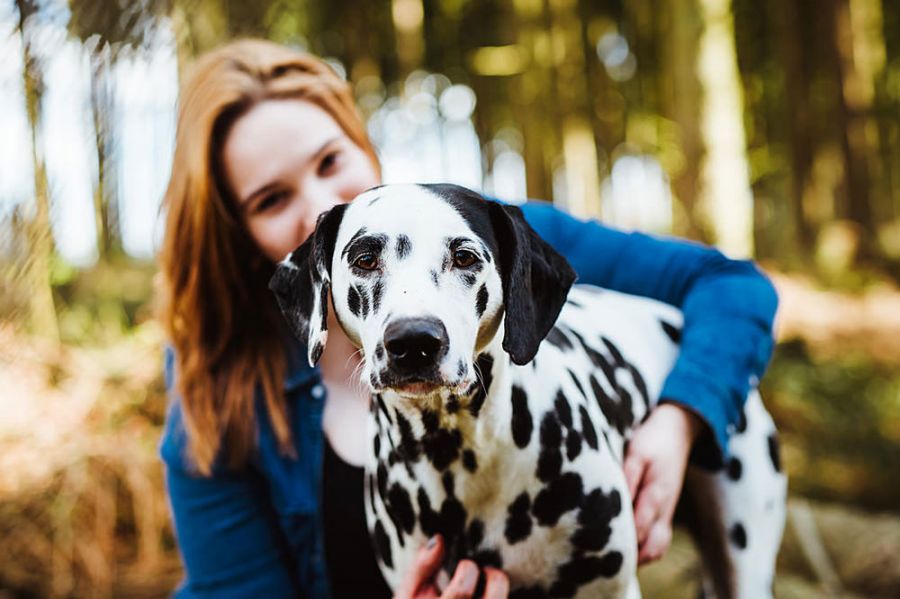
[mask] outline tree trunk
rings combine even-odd
[[[749,171],[743,122],[743,94],[737,66],[732,13],[729,0],[700,0],[700,13],[704,27],[698,58],[698,75],[703,95],[701,128],[705,150],[705,157],[701,169],[702,188],[701,193],[702,206],[715,243],[724,251],[733,257],[748,257],[753,255],[753,198],[749,183]]]
[[[21,36],[23,61],[23,82],[27,116],[30,128],[35,197],[35,213],[28,227],[28,241],[31,246],[31,262],[26,268],[30,292],[29,309],[30,324],[34,333],[55,341],[60,340],[50,278],[50,264],[53,251],[53,242],[49,216],[49,203],[47,179],[43,153],[39,147],[40,139],[40,116],[43,79],[41,68],[32,50],[26,28],[26,19],[38,8],[25,0],[16,0],[19,15],[18,30]]]

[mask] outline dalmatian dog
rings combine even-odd
[[[366,512],[375,552],[386,581],[395,589],[426,539],[439,532],[446,542],[443,581],[463,558],[507,572],[513,597],[638,597],[636,536],[631,499],[622,468],[623,452],[632,433],[653,408],[677,354],[682,315],[670,305],[587,286],[572,286],[576,276],[569,264],[528,226],[518,208],[486,200],[470,190],[450,185],[402,185],[374,188],[320,216],[315,234],[278,265],[270,286],[295,334],[307,344],[310,363],[315,365],[326,343],[329,294],[340,326],[362,353],[361,380],[372,392],[368,431],[372,448],[366,463]],[[741,429],[732,437],[729,464],[716,473],[691,468],[685,486],[688,519],[706,562],[704,589],[714,597],[771,597],[775,559],[783,530],[786,482],[780,471],[774,425],[754,390],[748,397]]]

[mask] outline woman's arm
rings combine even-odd
[[[214,471],[212,477],[201,477],[191,471],[179,401],[173,394],[172,352],[166,351],[166,383],[170,391],[170,406],[160,450],[165,467],[166,485],[173,517],[176,537],[186,571],[185,579],[175,595],[178,599],[257,597],[294,597],[298,595],[285,555],[285,545],[263,481],[255,479],[251,472],[234,473]]]
[[[681,337],[681,353],[660,394],[663,400],[676,403],[703,417],[713,435],[701,435],[692,456],[692,463],[712,467],[721,465],[730,432],[741,423],[743,403],[749,390],[764,373],[773,349],[772,325],[777,304],[777,296],[771,284],[752,262],[727,259],[717,250],[694,243],[614,230],[592,221],[581,221],[547,204],[531,203],[522,207],[527,220],[537,232],[568,259],[579,275],[579,282],[594,284],[617,291],[654,298],[680,308],[685,316]]]

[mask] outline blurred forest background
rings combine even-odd
[[[88,0],[0,0],[0,597],[166,597],[181,576],[155,451],[166,403],[161,376],[161,331],[153,319],[153,242],[159,235],[158,210],[170,166],[178,77],[197,54],[239,36],[261,36],[320,54],[351,82],[385,164],[386,180],[452,180],[509,199],[542,198],[622,227],[676,234],[716,244],[732,256],[754,256],[775,280],[782,302],[777,328],[780,344],[762,390],[780,428],[792,497],[776,589],[778,597],[900,597],[900,85],[900,1],[896,0],[313,0]],[[665,560],[641,571],[647,597],[696,597],[696,556],[681,534]]]

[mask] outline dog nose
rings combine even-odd
[[[409,318],[395,321],[387,326],[384,336],[384,346],[387,352],[391,366],[403,371],[412,372],[436,366],[447,350],[448,340],[446,329],[442,322],[433,318]]]

